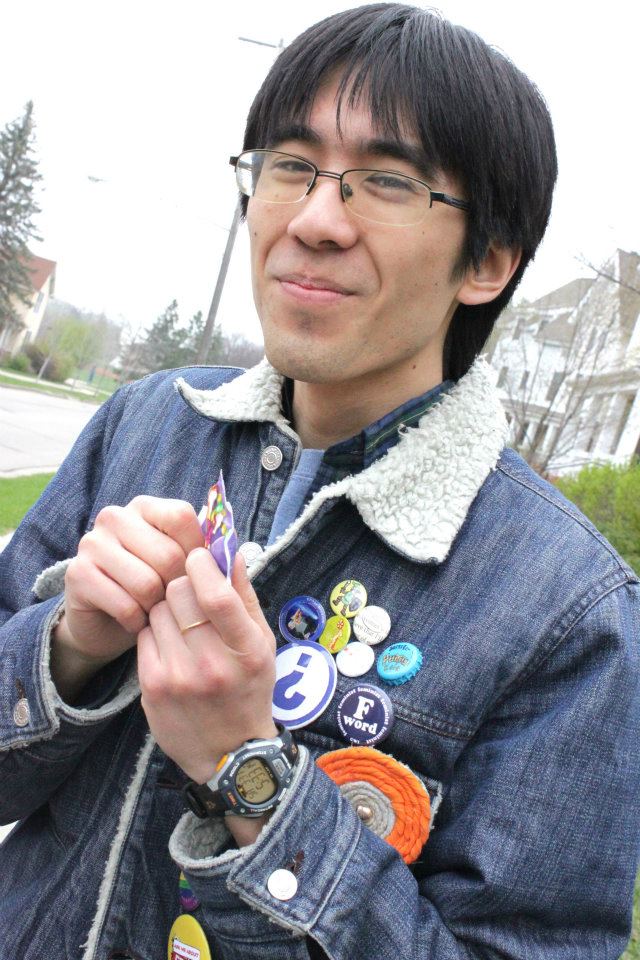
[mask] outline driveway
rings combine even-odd
[[[97,409],[95,405],[68,398],[35,391],[17,389],[1,386],[0,391],[0,476],[16,476],[29,473],[55,471],[66,456],[78,435]]]

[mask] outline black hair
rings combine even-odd
[[[473,306],[459,304],[451,321],[444,348],[444,377],[456,380],[466,372],[483,347],[500,312],[510,300],[547,227],[557,170],[554,136],[548,109],[538,89],[508,58],[471,31],[444,20],[437,12],[394,3],[377,3],[352,9],[326,18],[302,33],[279,55],[252,104],[245,131],[244,150],[269,146],[279,130],[306,122],[320,86],[337,70],[341,77],[337,109],[338,130],[341,104],[365,103],[383,134],[399,139],[407,128],[416,133],[424,151],[425,167],[456,176],[470,205],[465,242],[453,275],[461,278],[470,266],[479,267],[492,241],[504,247],[522,249],[521,263],[504,291],[490,303]]]

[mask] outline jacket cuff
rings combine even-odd
[[[61,725],[71,728],[103,723],[120,712],[138,696],[139,692],[134,658],[125,659],[99,680],[93,690],[87,689],[83,705],[72,707],[62,700],[52,680],[50,669],[51,636],[63,613],[64,597],[58,596],[25,608],[14,615],[3,627],[3,656],[0,662],[0,748],[23,747],[42,740],[49,740],[59,733]]]
[[[190,812],[181,819],[170,841],[170,853],[188,877],[192,889],[205,908],[208,903],[213,908],[205,913],[207,921],[216,934],[227,940],[246,938],[248,922],[253,936],[274,938],[274,924],[288,931],[287,940],[304,937],[311,931],[342,877],[364,828],[354,811],[331,780],[316,766],[306,748],[301,745],[299,763],[289,791],[252,845],[220,853],[226,829],[221,821],[200,822]],[[279,900],[268,891],[268,879],[279,868],[290,869],[297,862],[298,889],[294,897],[287,901]],[[372,834],[372,838],[387,848],[390,856],[398,856],[391,848]],[[238,911],[241,902],[252,910]]]

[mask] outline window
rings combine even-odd
[[[600,423],[596,423],[593,428],[591,435],[588,442],[586,446],[586,452],[592,452],[596,444],[600,431]]]
[[[611,454],[615,454],[619,443],[628,421],[631,410],[635,401],[635,395],[631,395],[626,398],[625,405],[613,440],[612,441],[609,452]]]
[[[503,387],[506,381],[508,370],[507,366],[503,366],[500,371],[497,383],[497,387],[499,388]]]
[[[564,375],[562,372],[555,372],[553,375],[546,397],[547,401],[553,402],[563,381]]]
[[[521,381],[520,384],[520,390],[524,390],[527,384],[527,383],[529,376],[529,371],[525,370],[522,375]]]
[[[41,290],[38,294],[37,299],[33,307],[33,312],[38,313],[42,304],[44,298],[44,294]]]

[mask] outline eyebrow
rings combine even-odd
[[[368,140],[362,140],[356,143],[356,150],[363,155],[395,159],[407,162],[413,166],[427,179],[432,179],[437,176],[434,166],[430,163],[419,145],[405,142],[394,139],[375,138]],[[319,147],[323,145],[323,138],[312,128],[304,124],[297,123],[283,126],[275,129],[269,139],[269,147],[272,148],[283,142],[291,140],[296,140],[314,147]]]

